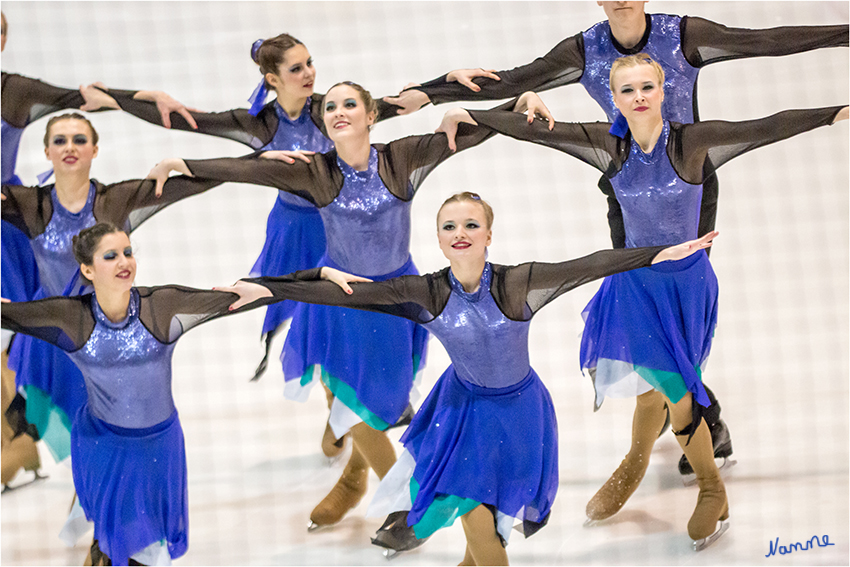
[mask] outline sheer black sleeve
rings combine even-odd
[[[541,263],[533,262],[511,267],[493,265],[494,274],[491,291],[500,309],[510,318],[516,320],[528,320],[544,306],[561,295],[583,284],[617,273],[651,265],[653,259],[665,246],[609,250],[599,251],[581,258],[559,263]]]
[[[572,123],[556,122],[554,129],[550,132],[547,121],[536,118],[532,124],[528,124],[526,115],[522,113],[492,110],[484,111],[468,110],[469,114],[480,125],[488,127],[494,131],[519,140],[528,141],[553,148],[569,154],[594,167],[609,176],[620,168],[627,155],[628,145],[621,139],[608,133],[610,123]]]
[[[165,344],[173,343],[184,333],[194,327],[210,320],[236,312],[229,311],[229,306],[238,300],[238,295],[228,292],[196,289],[178,285],[167,285],[152,287],[137,287],[140,298],[139,318],[150,333],[159,341]],[[253,305],[239,311],[249,310]]]
[[[482,89],[475,93],[465,86],[455,82],[447,82],[445,75],[416,87],[410,88],[426,93],[434,105],[452,101],[497,100],[518,96],[527,91],[542,91],[578,82],[583,74],[585,61],[584,54],[583,35],[579,33],[562,41],[545,55],[528,64],[509,70],[500,71],[495,73],[500,77],[500,81],[482,77],[472,80]]]
[[[35,337],[69,352],[77,350],[85,344],[94,329],[94,320],[91,309],[91,293],[83,296],[67,297],[58,296],[33,301],[13,303],[4,303],[0,309],[0,319],[3,328]]]
[[[429,322],[441,313],[448,301],[451,290],[448,280],[448,268],[438,272],[421,276],[403,276],[380,282],[355,282],[350,284],[353,293],[349,296],[335,283],[320,279],[320,267],[280,277],[247,278],[243,281],[265,285],[272,293],[274,297],[259,300],[249,305],[255,307],[288,299],[308,303],[346,307],[383,313],[405,318],[421,324]]]
[[[130,231],[134,230],[143,222],[164,208],[183,199],[203,193],[211,188],[218,186],[222,182],[185,176],[168,178],[164,186],[162,196],[155,197],[155,181],[144,179],[130,180],[104,186],[95,180],[97,191],[94,206],[94,215],[97,220],[107,220]]]
[[[3,184],[1,190],[6,199],[0,202],[0,211],[2,211],[2,220],[8,222],[20,230],[31,240],[44,232],[52,216],[52,201],[49,187],[32,187]]]
[[[78,109],[86,103],[79,90],[57,87],[33,78],[3,72],[2,77],[0,113],[7,123],[17,128],[22,128],[34,121],[51,113],[66,109]]]
[[[269,102],[256,116],[252,116],[247,109],[236,109],[220,112],[190,112],[198,126],[197,130],[191,127],[183,116],[175,112],[171,113],[172,129],[201,133],[232,140],[246,145],[254,149],[259,149],[271,141],[278,127],[279,120],[274,109],[274,102]],[[162,126],[161,115],[154,102],[137,100],[132,97],[139,91],[133,91],[110,89],[107,93],[112,96],[124,111],[157,126]]]
[[[743,58],[767,56],[783,56],[828,47],[847,47],[850,27],[846,25],[802,26],[790,26],[762,29],[729,28],[702,18],[685,16],[682,20],[681,33],[683,54],[691,65],[700,67],[717,62]]]
[[[475,146],[492,137],[495,133],[492,129],[463,123],[459,123],[456,138],[457,152],[453,152],[449,149],[447,136],[443,133],[430,134],[406,137],[392,142],[385,146],[376,145],[379,151],[379,174],[390,192],[402,200],[410,200],[428,175],[441,163],[456,153]],[[511,109],[515,106],[515,99],[500,105],[492,110]]]
[[[818,127],[830,125],[843,106],[814,109],[784,111],[765,118],[741,122],[709,121],[686,125],[671,123],[671,131],[667,149],[668,155],[677,174],[688,183],[699,184],[726,162],[749,151],[808,131]]]
[[[336,164],[336,152],[332,151],[325,154],[311,155],[310,164],[300,161],[290,164],[278,160],[261,158],[254,154],[240,158],[223,158],[203,160],[184,160],[192,174],[198,178],[223,182],[238,182],[273,187],[299,196],[319,207],[326,206],[336,198],[345,179]]]

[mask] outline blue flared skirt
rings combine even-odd
[[[415,374],[425,363],[428,333],[424,328],[408,320],[384,314],[337,307],[301,303],[297,305],[281,356],[286,383],[300,381],[301,386],[307,387],[313,379],[313,366],[321,365],[322,379],[337,398],[371,427],[382,430],[397,422],[408,405]],[[383,281],[397,276],[419,274],[411,259],[396,272],[380,276],[364,275],[374,281]],[[340,269],[325,255],[317,265]]]
[[[326,250],[326,241],[323,223],[318,209],[311,207],[303,207],[284,202],[278,196],[268,217],[266,231],[266,238],[263,248],[250,273],[252,277],[268,276],[277,277],[297,271],[315,267]],[[264,335],[275,330],[294,314],[296,303],[290,299],[268,306],[264,321],[262,333]]]
[[[533,369],[517,384],[503,388],[484,388],[461,380],[451,365],[440,378],[400,440],[415,464],[406,482],[399,483],[397,478],[410,468],[405,455],[387,475],[376,493],[370,513],[394,511],[408,507],[397,504],[406,500],[390,493],[401,489],[409,492],[408,525],[413,526],[417,539],[425,538],[482,503],[496,513],[499,534],[507,541],[514,519],[521,520],[526,537],[532,535],[547,521],[559,485],[557,421],[549,392]],[[396,502],[395,510],[385,507],[381,502]]]
[[[0,270],[0,296],[15,302],[29,301],[33,299],[39,286],[38,270],[29,239],[22,232],[6,221],[2,221],[2,232],[0,236],[2,243],[2,249]]]
[[[708,406],[710,402],[701,381],[702,370],[707,361],[717,321],[718,282],[704,250],[682,260],[663,262],[650,266],[606,277],[598,291],[583,312],[585,326],[581,341],[580,360],[582,369],[590,370],[596,392],[596,409],[600,406],[606,395],[617,397],[638,394],[653,388],[660,391],[675,404],[689,391],[700,405]]]
[[[111,425],[91,415],[86,404],[78,413],[72,435],[72,465],[75,488],[87,519],[94,523],[94,536],[115,565],[127,565],[129,557],[152,544],[166,540],[171,558],[177,558],[185,554],[188,546],[188,507],[186,459],[182,428],[176,411],[166,420],[150,428],[128,429]]]

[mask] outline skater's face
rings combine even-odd
[[[278,94],[288,98],[296,99],[312,96],[316,74],[311,55],[304,44],[297,44],[286,51],[282,61],[278,68],[277,74],[269,73],[265,75],[267,82],[275,89]]]
[[[446,204],[440,211],[438,215],[438,238],[441,250],[449,261],[476,260],[484,259],[486,253],[486,247],[490,245],[492,238],[492,230],[487,224],[485,211],[482,205],[474,201],[461,201]]]
[[[376,119],[376,112],[367,110],[361,92],[350,86],[343,83],[332,88],[325,96],[323,106],[323,118],[326,129],[331,140],[336,143],[360,136],[368,135],[369,129]]]
[[[98,295],[112,294],[125,292],[132,287],[136,272],[136,263],[129,237],[122,231],[106,234],[102,237],[93,255],[91,265],[81,264],[81,274],[92,282]]]
[[[615,24],[623,24],[645,17],[645,1],[597,1],[597,5],[602,7],[609,21]]]
[[[52,124],[47,135],[47,144],[45,150],[46,157],[52,162],[57,178],[61,175],[82,172],[88,175],[92,161],[98,155],[98,148],[93,141],[94,133],[85,121],[71,118],[59,120]]]
[[[629,123],[636,121],[657,121],[661,119],[661,108],[664,97],[663,84],[655,68],[647,64],[641,64],[633,67],[623,67],[617,70],[611,80],[612,93],[615,105]]]
[[[7,38],[7,29],[8,25],[4,14],[0,13],[2,17],[2,27],[1,25],[0,30],[2,33],[2,39],[0,45],[0,51],[4,51]]]

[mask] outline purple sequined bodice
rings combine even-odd
[[[273,104],[279,120],[278,127],[273,139],[261,149],[266,150],[298,150],[313,151],[319,153],[325,153],[333,149],[334,145],[315,125],[311,117],[311,98],[308,98],[303,109],[297,119],[292,120],[277,102]],[[285,191],[279,191],[278,199],[284,203],[305,208],[316,209],[313,205],[306,200]]]
[[[702,185],[693,185],[686,182],[677,175],[670,162],[666,148],[670,130],[669,122],[664,121],[662,133],[650,154],[645,154],[636,142],[632,139],[629,155],[620,171],[610,180],[622,209],[626,235],[626,248],[677,244],[697,237],[702,191]]]
[[[498,307],[490,291],[492,274],[491,265],[487,263],[481,277],[479,289],[471,293],[466,292],[450,271],[449,276],[452,289],[447,305],[439,316],[424,326],[438,338],[445,348],[457,374],[460,378],[475,385],[490,388],[502,388],[518,383],[528,375],[530,368],[528,349],[529,321],[514,321],[506,317]]]
[[[78,270],[79,266],[74,257],[71,239],[83,229],[93,226],[96,222],[93,213],[93,205],[96,192],[95,185],[91,183],[87,200],[83,208],[78,213],[71,213],[60,203],[54,186],[51,190],[53,213],[44,232],[31,241],[34,254],[38,268],[41,285],[48,296],[62,295],[64,291]]]
[[[369,168],[365,171],[359,172],[337,157],[337,163],[345,178],[343,185],[337,198],[327,206],[319,209],[325,228],[327,243],[327,253],[331,260],[345,270],[359,275],[376,276],[394,272],[408,261],[410,254],[410,212],[411,202],[399,199],[390,193],[379,176],[377,164],[377,150],[373,147],[370,151]]]
[[[83,374],[87,390],[89,410],[93,416],[110,424],[126,428],[144,428],[153,426],[167,419],[175,410],[171,388],[171,359],[175,343],[168,345],[161,343],[144,327],[138,316],[140,299],[137,291],[133,288],[127,316],[122,322],[114,323],[107,318],[93,295],[92,306],[95,323],[94,331],[83,347],[69,355]]]
[[[0,142],[2,142],[2,151],[0,151],[2,155],[2,162],[0,166],[2,170],[2,183],[10,183],[14,176],[18,150],[20,142],[24,129],[15,127],[2,120],[2,138],[0,138]]]
[[[661,14],[651,14],[651,29],[646,45],[642,50],[660,64],[665,73],[664,91],[665,95],[662,108],[662,113],[665,119],[686,124],[694,123],[693,100],[696,82],[699,69],[694,67],[685,59],[681,45],[680,29],[681,17]],[[609,122],[613,122],[618,112],[614,104],[609,85],[610,71],[613,61],[625,55],[618,50],[612,41],[609,22],[605,21],[597,24],[583,33],[585,56],[585,68],[580,81],[590,95],[603,108]]]

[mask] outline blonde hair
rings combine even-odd
[[[613,82],[616,72],[623,68],[629,68],[636,67],[640,65],[649,65],[656,71],[659,81],[659,85],[663,88],[665,77],[665,73],[661,66],[646,53],[638,53],[638,54],[626,56],[616,59],[612,64],[609,77],[609,89],[614,93],[614,87]]]
[[[491,229],[494,221],[494,213],[492,207],[476,193],[467,191],[453,195],[445,200],[438,211],[437,218],[444,207],[451,203],[472,202],[479,204],[484,209],[485,219],[487,225],[486,229]],[[438,222],[438,231],[439,229],[439,220]]]

